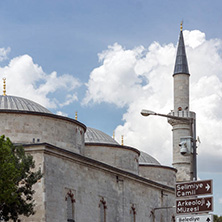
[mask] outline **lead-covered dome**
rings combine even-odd
[[[108,144],[119,145],[119,143],[113,139],[113,138],[101,131],[93,128],[87,127],[87,129],[85,135],[85,142],[88,143],[97,143]]]
[[[13,96],[4,95],[6,96],[0,95],[0,110],[4,110],[19,111],[27,111],[34,112],[47,113],[51,113],[50,111],[37,103],[34,102],[30,100],[19,97]]]
[[[139,162],[139,164],[146,165],[161,165],[155,158],[144,152],[140,151]]]
[[[88,127],[85,133],[85,143],[92,144],[100,144],[115,145],[119,145],[120,147],[120,144],[112,138],[112,137],[97,129],[96,129]],[[139,160],[139,164],[144,165],[161,165],[155,158],[148,154],[144,152],[140,151],[137,151],[140,153]]]

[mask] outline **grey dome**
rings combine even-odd
[[[161,165],[157,160],[148,154],[144,152],[140,151],[139,162],[139,164],[155,165]]]
[[[85,135],[85,142],[88,143],[100,143],[105,144],[103,143],[108,144],[118,145],[120,144],[113,139],[113,138],[101,131],[93,128],[87,127],[87,129]]]
[[[51,113],[51,112],[42,106],[30,100],[19,97],[13,96],[7,96],[0,95],[0,110],[4,110],[21,111],[39,112],[42,113]]]

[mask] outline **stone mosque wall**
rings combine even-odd
[[[64,117],[56,115],[50,114],[30,114],[19,112],[12,113],[12,112],[5,113],[0,111],[0,135],[4,135],[9,138],[15,143],[27,144],[42,143],[48,143],[53,145],[73,152],[80,153],[84,153],[84,135],[86,127],[82,124],[77,121]]]
[[[139,167],[139,175],[146,178],[172,187],[175,187],[176,179],[176,169],[174,168],[160,165],[144,164],[140,164]]]
[[[126,171],[138,174],[138,161],[140,153],[137,149],[125,146],[120,145],[98,144],[92,144],[86,143],[85,148],[85,156],[110,165]]]
[[[173,208],[169,208],[174,205],[174,189],[170,187],[143,178],[131,173],[107,165],[71,152],[62,150],[48,145],[43,146],[39,144],[34,147],[36,148],[25,146],[26,152],[31,152],[37,161],[42,161],[38,154],[41,153],[44,160],[44,179],[44,201],[43,201],[46,213],[45,218],[39,216],[40,212],[29,218],[24,218],[23,222],[37,221],[42,222],[61,221],[67,221],[67,193],[71,194],[75,221],[83,221],[85,222],[100,221],[100,217],[106,215],[106,221],[115,222],[131,221],[133,215],[137,221],[144,222],[149,222],[156,221],[168,222],[172,220]],[[163,209],[158,209],[163,206]],[[104,207],[101,208],[102,203]]]
[[[35,213],[33,216],[29,217],[23,217],[25,216],[20,217],[21,221],[22,222],[45,222],[47,221],[45,216],[46,214],[46,207],[45,209],[46,203],[46,194],[45,179],[44,172],[45,174],[44,159],[44,153],[42,152],[43,148],[43,146],[42,145],[38,145],[38,147],[28,146],[30,147],[24,147],[26,153],[32,155],[35,162],[35,168],[34,170],[36,171],[40,169],[43,174],[43,176],[37,183],[33,185],[33,189],[35,192],[33,196],[33,197],[35,201],[35,205],[34,209]]]

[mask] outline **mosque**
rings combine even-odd
[[[163,166],[152,156],[139,150],[139,148],[126,146],[117,142],[111,137],[100,130],[88,127],[77,120],[54,114],[35,102],[19,97],[6,95],[5,90],[0,98],[0,134],[10,138],[13,143],[23,145],[26,152],[33,156],[36,164],[36,169],[41,168],[44,177],[34,185],[35,193],[34,197],[36,204],[35,209],[36,213],[29,217],[21,217],[22,222],[104,222],[169,222],[175,220],[175,186],[176,180],[189,180],[191,176],[191,158],[182,156],[179,152],[179,141],[181,135],[186,136],[190,133],[188,123],[175,120],[169,121],[173,128],[173,157],[173,167]],[[175,102],[174,112],[170,115],[179,116],[190,116],[189,105],[189,74],[183,39],[183,33],[181,28],[174,74]]]

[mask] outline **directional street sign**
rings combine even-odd
[[[177,183],[176,186],[176,197],[179,198],[194,196],[199,195],[207,195],[212,194],[212,180],[204,180],[200,181],[196,181],[183,183]]]
[[[176,216],[176,222],[213,222],[213,215],[189,215],[187,216]]]
[[[213,198],[211,197],[206,197],[202,198],[190,199],[177,200],[176,203],[176,213],[179,214],[195,213],[202,212],[208,212],[213,211]]]

